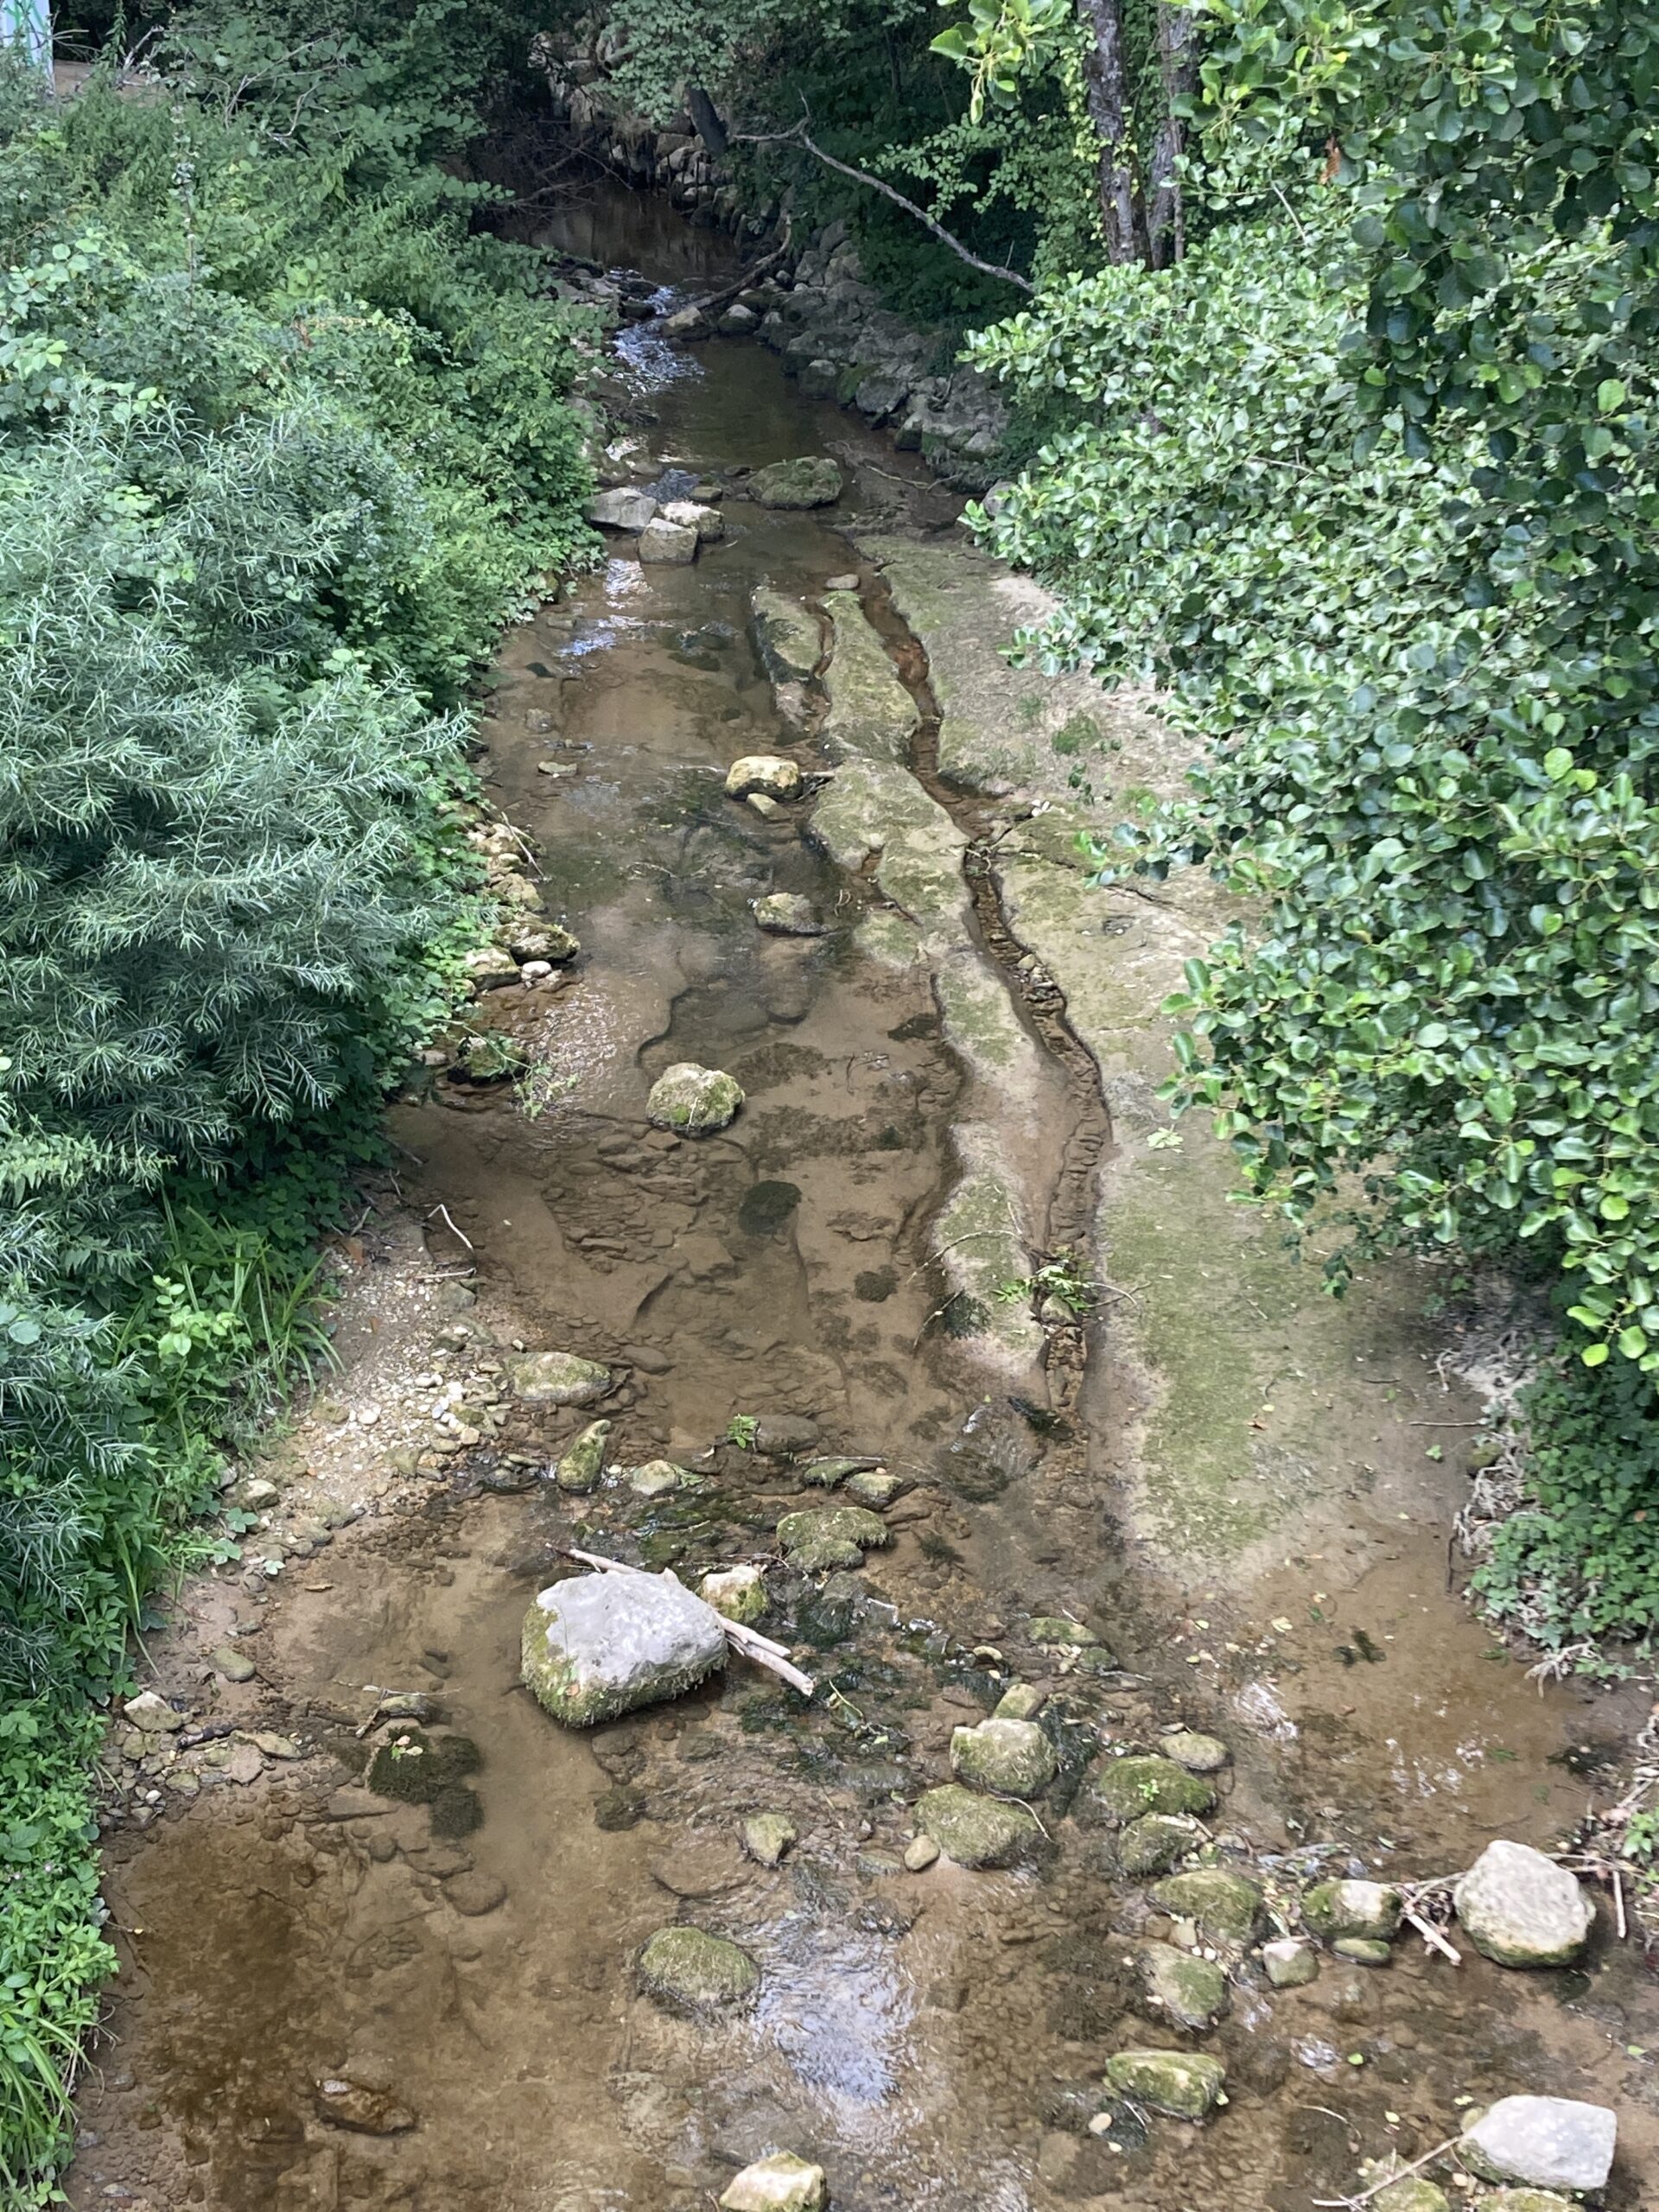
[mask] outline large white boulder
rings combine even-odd
[[[1453,1896],[1458,1918],[1478,1951],[1498,1964],[1521,1968],[1569,1963],[1582,1950],[1594,1921],[1594,1907],[1577,1878],[1535,1848],[1499,1839],[1491,1842],[1455,1886]]]
[[[671,1575],[603,1572],[561,1581],[539,1593],[524,1618],[522,1650],[524,1680],[544,1709],[568,1726],[586,1726],[643,1705],[678,1697],[725,1662],[727,1646],[722,1618]]]
[[[1545,2189],[1596,2190],[1605,2186],[1611,2171],[1617,2139],[1617,2115],[1611,2109],[1580,2101],[1546,2096],[1515,2095],[1498,2100],[1470,2126],[1458,2148],[1464,2163],[1484,2179]]]

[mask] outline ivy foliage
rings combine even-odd
[[[130,1690],[125,1638],[168,1568],[234,1546],[197,1522],[233,1446],[321,1346],[314,1313],[314,1241],[375,1143],[381,1085],[448,1008],[480,913],[474,860],[456,830],[469,683],[499,628],[550,573],[588,558],[581,424],[568,401],[587,328],[547,296],[539,257],[487,234],[488,194],[460,176],[478,108],[531,29],[511,6],[385,0],[340,28],[315,0],[286,0],[254,16],[219,7],[172,27],[160,96],[130,100],[99,77],[73,103],[52,104],[15,68],[0,76],[0,2198],[22,2209],[49,2202],[66,2145],[67,2089],[107,1969],[87,1769],[108,1699]]]
[[[1205,860],[1260,905],[1188,977],[1175,1103],[1216,1108],[1252,1189],[1300,1226],[1357,1173],[1369,1199],[1361,1238],[1478,1249],[1524,1244],[1571,1274],[1584,1358],[1659,1369],[1659,1080],[1653,1058],[1659,842],[1649,767],[1659,715],[1653,624],[1659,588],[1653,441],[1655,22],[1638,5],[1467,10],[1433,0],[1315,9],[1228,2],[1208,10],[1205,234],[1166,276],[1115,270],[1050,296],[982,339],[976,357],[1033,401],[1071,415],[987,532],[998,550],[1053,578],[1065,609],[1029,651],[1166,683],[1176,714],[1207,744],[1188,804],[1131,832],[1122,866]]]

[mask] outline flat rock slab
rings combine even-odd
[[[639,1961],[639,1980],[645,1992],[669,2008],[695,2013],[734,2009],[750,2001],[760,1986],[760,1969],[753,1959],[735,1942],[690,1926],[675,1926],[658,1930],[645,1945]]]
[[[982,1796],[955,1783],[924,1793],[914,1812],[918,1826],[938,1845],[940,1850],[962,1866],[976,1870],[1010,1866],[1032,1853],[1044,1841],[1044,1831],[1035,1817],[1025,1806]]]
[[[1575,2191],[1600,2190],[1608,2179],[1616,2148],[1618,2121],[1613,2110],[1580,2101],[1545,2096],[1517,2095],[1500,2099],[1471,2126],[1458,2148],[1465,2164],[1484,2178],[1495,2182]]]
[[[1453,1899],[1459,1919],[1478,1950],[1495,1962],[1516,1968],[1567,1964],[1581,1952],[1594,1922],[1594,1908],[1577,1878],[1535,1849],[1499,1839],[1490,1844],[1454,1888]]]
[[[630,534],[640,533],[651,524],[658,511],[658,501],[649,492],[627,486],[602,492],[589,501],[585,510],[586,518],[594,524]]]
[[[845,1505],[792,1512],[782,1516],[777,1525],[777,1537],[791,1563],[809,1571],[861,1565],[865,1549],[883,1547],[890,1541],[890,1532],[878,1515],[866,1507]]]
[[[762,663],[774,683],[800,683],[812,677],[823,656],[823,639],[818,617],[802,603],[763,586],[755,589],[751,601],[751,632]]]
[[[649,1866],[652,1878],[671,1894],[686,1900],[710,1897],[737,1887],[750,1878],[752,1870],[734,1840],[728,1837],[692,1839],[653,1859]]]
[[[541,1592],[525,1616],[523,1636],[523,1678],[544,1709],[568,1726],[585,1726],[644,1705],[678,1697],[725,1662],[727,1646],[722,1618],[672,1576],[603,1573],[564,1580]]]
[[[567,1351],[543,1351],[519,1355],[506,1363],[507,1375],[515,1395],[524,1403],[559,1406],[584,1405],[607,1395],[613,1382],[608,1368]]]
[[[1262,1892],[1256,1884],[1223,1867],[1206,1867],[1169,1876],[1154,1886],[1152,1897],[1166,1913],[1194,1922],[1207,1942],[1239,1947],[1250,1942],[1262,1907]]]

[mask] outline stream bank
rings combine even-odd
[[[1262,1225],[1224,1205],[1225,1165],[1200,1137],[1152,1153],[1164,990],[1218,917],[1208,887],[1090,892],[1073,845],[1077,822],[1180,771],[1154,718],[1077,684],[1009,671],[995,650],[1033,592],[965,550],[949,497],[873,431],[790,385],[766,352],[727,339],[684,353],[643,321],[618,341],[642,480],[717,487],[726,533],[682,569],[616,557],[505,641],[484,729],[490,799],[534,844],[549,896],[584,949],[568,981],[486,993],[474,1020],[531,1057],[518,1090],[431,1078],[393,1111],[400,1166],[341,1261],[340,1370],[243,1492],[270,1522],[240,1574],[198,1585],[154,1658],[198,1745],[143,1749],[111,1832],[109,1891],[125,1963],[70,2193],[80,2206],[525,2208],[688,2212],[774,2145],[822,2161],[838,2208],[1291,2208],[1352,2189],[1361,2157],[1427,2151],[1475,2101],[1541,2089],[1618,2106],[1623,2150],[1611,2204],[1634,2207],[1654,2145],[1649,1992],[1603,1912],[1584,1967],[1528,1976],[1398,1943],[1382,1968],[1325,1956],[1306,1987],[1274,1990],[1249,1946],[1223,1947],[1228,2011],[1209,2031],[1151,2011],[1135,1960],[1183,1930],[1122,1863],[1088,1773],[1101,1747],[1139,1754],[1182,1722],[1229,1746],[1208,1853],[1294,1922],[1302,1879],[1322,1872],[1429,1875],[1469,1862],[1494,1833],[1550,1845],[1573,1822],[1602,1748],[1574,1689],[1537,1694],[1443,1587],[1453,1481],[1424,1450],[1468,1415],[1403,1274],[1332,1308]],[[570,1736],[515,1688],[519,1620],[572,1541],[682,1572],[764,1560],[778,1632],[839,1693],[809,1707],[742,1665],[680,1702]],[[922,1793],[949,1780],[950,1738],[1020,1681],[1039,1688],[1059,1774],[1039,1805],[1045,1843],[1007,1871],[904,1865]],[[524,1347],[570,1350],[609,1366],[616,1467],[667,1458],[697,1480],[646,1498],[621,1473],[574,1497],[543,1473],[589,1413],[529,1403],[512,1383]],[[874,1458],[903,1485],[861,1571],[808,1573],[779,1560],[779,1517],[828,1503],[804,1469],[820,1453]],[[701,2019],[664,2012],[634,1980],[639,1947],[671,1922],[733,1938],[761,1968],[752,2011]],[[1109,2058],[1147,2044],[1219,2057],[1230,2101],[1201,2128],[1102,2090]],[[757,589],[808,610],[827,656],[806,728],[783,711],[751,632]],[[729,1070],[747,1096],[729,1129],[695,1143],[646,1126],[649,1082],[683,1058]],[[1111,1287],[1088,1330],[998,1291],[1066,1243]],[[827,451],[848,477],[836,506],[789,514],[744,496],[755,464]],[[723,795],[728,763],[762,752],[796,759],[812,796],[769,819]],[[1050,742],[1084,715],[1105,731],[1114,790],[1084,799]],[[443,1780],[385,1789],[400,1730],[375,1723],[384,1692],[423,1700],[416,1751]],[[765,936],[750,902],[779,891],[812,903],[823,936]],[[739,1850],[740,1823],[770,1811],[796,1831],[774,1867]]]

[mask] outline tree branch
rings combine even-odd
[[[1034,296],[1035,287],[1024,275],[1005,265],[990,264],[973,252],[926,211],[882,179],[825,152],[811,137],[803,124],[786,131],[751,134],[733,134],[732,142],[758,144],[784,143],[799,145],[826,166],[882,194],[921,223],[937,238],[969,265],[982,273],[1011,285],[1028,296]]]

